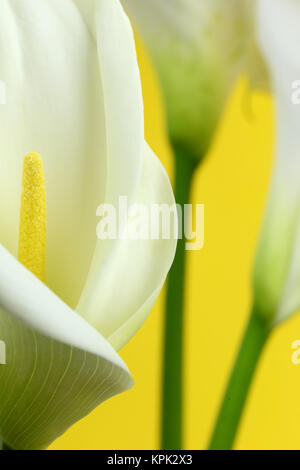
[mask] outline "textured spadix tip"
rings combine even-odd
[[[19,251],[19,261],[29,270],[41,280],[45,281],[46,231],[46,198],[44,170],[41,156],[36,152],[31,152],[24,157],[20,220]]]
[[[26,169],[31,169],[32,167],[36,167],[36,168],[39,172],[41,169],[43,174],[43,164],[42,159],[39,153],[37,152],[30,152],[25,156],[24,161],[24,171],[28,170]]]

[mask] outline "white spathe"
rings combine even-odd
[[[292,102],[293,84],[300,76],[300,56],[299,52],[300,34],[300,0],[260,0],[258,11],[258,24],[260,43],[269,66],[276,100],[276,110],[277,120],[276,139],[277,151],[273,178],[267,211],[256,261],[254,276],[255,301],[259,310],[277,324],[296,312],[300,307],[300,152],[300,107]]]
[[[185,147],[197,158],[202,158],[210,144],[216,127],[228,96],[236,80],[241,73],[250,73],[253,84],[261,86],[267,82],[267,74],[255,41],[254,14],[255,1],[250,0],[121,0],[146,43],[154,61],[161,82],[166,104],[170,137],[175,143]]]
[[[0,107],[1,138],[0,143],[0,338],[7,343],[7,365],[0,367],[0,435],[9,446],[18,449],[43,449],[70,426],[104,400],[129,388],[133,383],[128,369],[115,351],[128,341],[147,317],[162,286],[172,262],[176,246],[176,240],[150,240],[134,243],[127,240],[102,242],[96,239],[96,208],[101,203],[117,204],[119,196],[127,196],[129,202],[174,204],[174,199],[169,180],[163,168],[144,140],[143,103],[132,28],[118,0],[2,0],[0,4],[0,78],[6,83],[7,104]],[[17,261],[22,162],[25,154],[33,150],[41,153],[45,169],[47,200],[47,288]]]

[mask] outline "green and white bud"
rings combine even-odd
[[[146,43],[156,66],[161,83],[166,103],[169,132],[172,142],[186,149],[199,160],[207,151],[226,101],[237,77],[244,72],[251,71],[251,82],[260,86],[267,81],[266,71],[255,42],[254,25],[254,9],[256,2],[249,0],[123,0],[124,5]]]
[[[300,36],[300,0],[260,0],[258,11],[258,27],[261,46],[270,69],[274,92],[276,97],[277,133],[277,153],[271,191],[255,266],[254,281],[255,307],[258,311],[274,323],[280,322],[296,312],[300,307],[300,108],[293,100],[293,86],[296,80],[300,78],[300,56],[299,52]]]

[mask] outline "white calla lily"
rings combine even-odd
[[[174,204],[174,198],[168,178],[160,163],[144,141],[143,124],[143,106],[139,73],[132,30],[127,17],[118,0],[26,0],[3,0],[0,6],[0,77],[6,84],[7,104],[0,107],[1,136],[0,145],[0,244],[0,339],[6,342],[7,365],[0,365],[0,435],[8,446],[14,449],[43,449],[75,422],[83,417],[104,400],[132,386],[132,379],[126,366],[115,351],[125,344],[142,324],[154,304],[173,260],[176,240],[145,240],[137,242],[122,240],[102,242],[96,238],[96,209],[100,203],[117,204],[119,196],[127,196],[129,202]],[[43,158],[46,180],[47,219],[46,286],[17,261],[20,213],[22,161],[25,154],[32,149],[39,151]]]
[[[300,162],[299,154],[300,144],[300,108],[292,102],[293,84],[300,77],[300,58],[298,45],[300,40],[300,2],[296,0],[259,0],[258,18],[260,42],[270,69],[276,99],[277,115],[277,153],[271,191],[261,239],[256,262],[254,278],[255,301],[260,312],[277,323],[284,320],[300,308],[300,295],[299,291],[300,273]]]
[[[145,40],[154,60],[161,81],[166,102],[170,135],[173,142],[185,148],[198,159],[203,157],[210,143],[225,102],[240,72],[249,72],[255,84],[265,85],[267,74],[256,45],[254,23],[254,2],[246,0],[122,0],[142,36]]]
[[[299,43],[300,39],[300,0],[257,0],[256,20],[259,42],[270,71],[270,76],[276,100],[276,118],[277,122],[276,135],[277,152],[269,199],[268,203],[254,270],[254,296],[253,307],[227,387],[212,436],[210,446],[211,450],[227,450],[232,449],[253,378],[263,351],[272,331],[277,324],[285,320],[300,308],[299,284],[300,280],[300,157],[299,153],[300,143],[300,107],[293,103],[294,83],[299,79],[300,67]]]

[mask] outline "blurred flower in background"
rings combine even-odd
[[[165,99],[170,138],[173,143],[184,148],[197,159],[203,158],[207,151],[226,101],[236,80],[241,73],[247,74],[253,86],[265,87],[267,83],[267,76],[264,63],[257,47],[254,24],[254,12],[255,2],[249,0],[122,0],[124,5],[146,43],[154,61],[161,83]]]
[[[276,138],[277,152],[269,199],[254,269],[253,292],[254,296],[252,313],[223,402],[211,444],[212,449],[230,449],[233,444],[250,385],[263,349],[274,327],[299,310],[300,306],[300,135],[300,119],[299,106],[293,102],[294,84],[300,75],[300,56],[299,52],[300,34],[300,0],[258,0],[257,5],[257,33],[260,46],[269,68],[271,80],[271,86],[275,96],[277,131]]]
[[[300,308],[300,157],[300,107],[292,101],[293,84],[300,76],[300,56],[299,52],[300,36],[300,0],[260,0],[259,17],[259,32],[260,42],[271,72],[272,86],[276,101],[276,111],[277,131],[276,142],[277,148],[274,172],[269,201],[256,262],[254,277],[254,289],[256,306],[266,318],[275,323],[281,322],[294,313]]]

